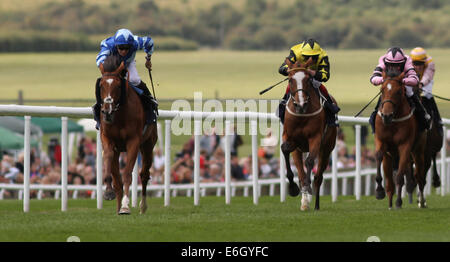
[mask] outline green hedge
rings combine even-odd
[[[82,35],[60,34],[36,32],[25,32],[10,34],[4,33],[0,34],[0,52],[56,52],[79,51],[98,51],[100,47],[100,43],[102,39],[89,37]],[[196,42],[174,37],[155,38],[155,50],[195,50],[199,48]]]

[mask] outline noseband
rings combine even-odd
[[[390,103],[393,105],[394,109],[395,110],[391,113],[394,115],[396,111],[397,107],[397,105],[394,101],[390,99],[386,99],[381,102],[379,109],[377,113],[379,116],[383,118],[384,116],[384,114],[379,110],[382,109],[384,104],[386,103]],[[415,108],[412,108],[411,112],[407,115],[403,117],[399,118],[392,119],[392,122],[398,122],[406,120],[412,117],[413,114],[415,110]],[[389,80],[397,81],[400,85],[403,85],[403,82],[399,79],[395,79],[391,77],[384,80],[383,83]]]
[[[101,113],[105,114],[109,114],[111,115],[115,112],[119,110],[120,104],[120,96],[118,100],[119,101],[109,112],[102,110],[101,109]],[[121,82],[121,78],[119,74],[109,73],[104,73],[102,76],[102,78],[106,77],[115,78],[120,82]],[[110,97],[106,97],[102,102],[102,103],[107,104],[109,104],[111,109],[114,102],[114,100]],[[122,88],[121,86],[120,88]]]

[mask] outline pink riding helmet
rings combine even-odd
[[[390,63],[394,64],[398,63],[402,63],[406,62],[407,58],[406,58],[402,49],[398,47],[393,47],[389,49],[385,56],[384,61],[386,63]]]

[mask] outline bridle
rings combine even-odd
[[[103,99],[102,104],[108,104],[110,109],[109,111],[101,110],[101,113],[107,115],[111,115],[117,111],[119,110],[120,104],[121,93],[120,91],[117,104],[113,107],[112,106],[114,102],[114,101],[111,97],[107,97]],[[122,78],[121,79],[120,73],[111,73],[107,72],[107,73],[102,74],[102,79],[107,78],[114,78],[118,81],[121,82]]]
[[[390,103],[392,104],[394,109],[392,113],[394,116],[397,110],[398,106],[393,100],[389,99],[386,99],[381,101],[377,114],[381,117],[383,118],[384,116],[384,114],[379,110],[382,109],[385,103]],[[390,121],[395,122],[400,122],[408,119],[411,118],[414,113],[415,109],[416,108],[412,108],[409,114],[403,117],[399,118],[394,118]],[[384,86],[384,84],[387,80],[396,81],[403,87],[403,83],[400,79],[391,77],[384,79],[383,84]]]
[[[289,109],[288,103],[292,100],[294,107],[303,107],[296,101],[295,97],[295,94],[301,91],[305,93],[306,94],[305,103],[305,104],[309,105],[310,95],[308,91],[302,88],[303,89],[297,89],[297,90],[293,92],[290,89],[289,94],[289,98],[286,104],[286,110],[291,114],[295,116],[302,117],[307,117],[316,115],[320,113],[323,109],[321,105],[319,109],[312,113],[298,113],[294,112],[290,109]],[[295,71],[306,71],[307,67],[296,67],[288,69],[288,73]],[[322,104],[322,99],[320,96],[320,104]]]

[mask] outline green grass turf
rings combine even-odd
[[[119,216],[115,214],[115,201],[104,202],[104,209],[96,210],[96,200],[68,200],[68,212],[60,212],[60,200],[31,200],[29,213],[23,213],[21,200],[0,200],[0,241],[47,241],[64,242],[70,236],[78,236],[82,242],[97,241],[147,241],[151,242],[178,241],[184,242],[211,241],[288,241],[296,242],[308,241],[338,241],[365,242],[369,236],[377,236],[384,242],[406,241],[410,242],[429,241],[450,241],[450,196],[431,195],[427,197],[428,209],[419,209],[416,204],[404,203],[403,210],[388,210],[388,204],[386,199],[380,201],[372,197],[363,197],[359,202],[350,196],[340,196],[337,202],[333,203],[328,195],[321,198],[321,211],[299,211],[300,198],[288,197],[286,202],[280,203],[279,196],[260,198],[259,205],[253,205],[251,197],[233,197],[230,205],[226,205],[223,197],[201,197],[199,206],[193,206],[193,198],[183,197],[172,198],[170,207],[164,207],[162,198],[149,198],[149,208],[146,215],[139,215],[137,208],[132,208],[131,216]]]

